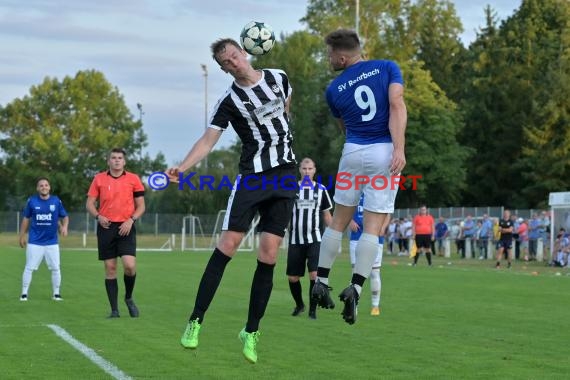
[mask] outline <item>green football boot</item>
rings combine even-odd
[[[198,319],[191,321],[188,323],[180,341],[182,346],[186,348],[194,349],[198,347],[199,339],[199,333],[201,326],[198,322]]]
[[[245,328],[241,330],[238,337],[244,345],[242,353],[243,352],[244,357],[251,363],[254,364],[257,362],[257,356],[256,347],[259,337],[260,333],[258,331],[250,333],[246,333]]]

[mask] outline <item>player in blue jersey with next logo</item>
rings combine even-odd
[[[28,290],[32,280],[33,271],[37,270],[44,258],[51,273],[53,301],[62,301],[60,293],[61,278],[60,265],[60,256],[58,240],[58,230],[62,236],[67,236],[67,232],[69,220],[68,215],[60,199],[56,196],[50,194],[51,187],[47,178],[43,177],[36,182],[37,194],[28,199],[23,212],[23,219],[21,224],[19,244],[22,248],[26,247],[26,263],[22,278],[22,291],[20,301],[28,301]]]
[[[377,175],[387,178],[401,173],[406,163],[404,148],[407,113],[403,95],[404,91],[402,75],[397,64],[386,60],[363,60],[358,34],[352,30],[341,29],[331,32],[325,39],[331,65],[335,71],[343,71],[326,89],[326,98],[332,113],[338,120],[340,127],[347,135],[338,171],[351,174],[351,178],[372,178]],[[340,300],[344,302],[343,319],[352,325],[356,318],[356,307],[365,280],[369,276],[378,251],[378,236],[383,236],[394,206],[398,186],[389,186],[383,190],[374,190],[383,184],[360,183],[355,180],[349,188],[336,189],[334,199],[336,205],[332,222],[323,235],[319,257],[318,280],[313,289],[313,296],[321,307],[333,309],[334,303],[330,297],[328,281],[330,270],[338,254],[343,232],[351,221],[360,197],[364,193],[363,232],[356,246],[356,261],[350,285],[339,294]]]

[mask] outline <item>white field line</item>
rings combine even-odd
[[[81,353],[100,368],[117,380],[132,380],[132,378],[103,358],[90,348],[77,340],[65,330],[57,325],[50,324],[46,325],[57,335]]]

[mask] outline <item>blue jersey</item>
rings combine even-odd
[[[29,234],[28,244],[44,245],[53,245],[58,243],[58,224],[59,218],[63,218],[68,215],[60,199],[56,196],[50,195],[48,199],[43,199],[37,194],[29,198],[23,212],[24,217],[30,219]]]
[[[326,98],[331,111],[334,117],[343,119],[346,130],[346,142],[364,145],[379,143],[387,143],[392,141],[389,129],[390,108],[388,91],[390,84],[395,83],[403,84],[403,78],[400,70],[396,62],[385,60],[370,60],[359,62],[348,67],[336,78],[331,82],[326,91]]]
[[[351,230],[350,235],[350,241],[358,241],[362,233],[363,225],[363,213],[364,209],[363,207],[364,197],[365,196],[361,195],[359,203],[356,208],[353,216],[353,220],[358,224],[359,228],[356,232]],[[382,235],[379,239],[379,244],[384,244],[384,238]]]
[[[444,237],[448,230],[447,224],[444,223],[444,222],[440,222],[436,224],[435,229],[435,238],[437,239],[441,239]]]

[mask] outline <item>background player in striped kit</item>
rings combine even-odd
[[[243,344],[242,354],[251,363],[257,363],[257,344],[259,337],[259,324],[264,314],[272,291],[274,269],[283,237],[289,224],[296,191],[296,162],[292,147],[292,136],[289,126],[289,108],[292,91],[288,76],[284,71],[276,69],[255,70],[247,58],[247,54],[235,40],[227,38],[214,42],[211,47],[213,57],[223,71],[230,74],[234,79],[231,85],[214,106],[208,128],[190,150],[179,166],[168,169],[167,173],[172,181],[179,181],[180,174],[196,165],[211,151],[225,129],[232,125],[242,144],[238,177],[229,198],[221,235],[201,278],[193,310],[180,342],[186,348],[197,349],[199,341],[199,333],[207,310],[219,285],[226,267],[236,252],[256,213],[261,214],[258,229],[261,233],[256,267],[251,288],[247,321],[238,336]]]
[[[332,203],[325,187],[313,180],[316,170],[316,166],[312,158],[304,158],[301,162],[299,168],[302,178],[299,182],[297,197],[293,210],[289,235],[289,242],[286,271],[288,278],[290,290],[296,305],[291,316],[296,316],[305,310],[300,279],[305,273],[305,264],[309,273],[310,280],[309,295],[309,318],[316,319],[316,302],[312,299],[311,295],[316,279],[321,236],[322,220],[327,227],[332,219],[331,213]]]
[[[370,315],[374,316],[378,316],[380,312],[381,284],[381,275],[380,271],[382,263],[384,242],[384,236],[380,236],[378,241],[379,241],[378,251],[370,275],[371,301],[372,307]],[[364,210],[363,206],[364,200],[364,195],[361,195],[360,201],[356,209],[352,220],[349,225],[350,233],[350,237],[349,248],[351,264],[352,268],[354,269],[356,261],[356,247],[362,233],[363,227],[363,214]]]
[[[20,301],[28,301],[28,290],[32,280],[33,271],[37,270],[44,257],[51,274],[53,300],[58,301],[62,300],[60,293],[61,278],[60,263],[60,254],[58,240],[58,229],[62,236],[67,236],[69,217],[60,199],[56,196],[50,194],[51,187],[47,178],[42,177],[37,180],[36,185],[37,194],[29,198],[24,209],[20,232],[20,246],[26,249],[26,263],[22,278],[22,291]],[[29,231],[29,237],[26,239]]]

